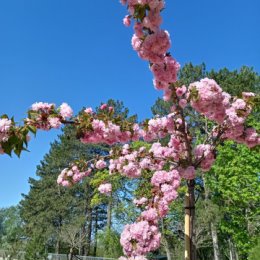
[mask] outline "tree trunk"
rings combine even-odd
[[[185,260],[196,260],[196,255],[195,236],[195,208],[195,196],[194,192],[195,184],[195,180],[189,180],[187,183],[188,187],[188,191],[185,196]]]
[[[60,239],[58,236],[55,246],[55,254],[59,254],[60,252]]]
[[[216,221],[214,224],[214,219],[211,219],[210,225],[210,229],[212,241],[214,256],[214,260],[220,260],[221,258],[221,256],[218,243],[218,239],[217,230],[215,225]],[[209,201],[209,192],[206,186],[206,180],[207,179],[203,178],[205,194],[205,201]],[[205,210],[207,210],[207,207],[205,207]]]
[[[109,230],[111,229],[112,221],[112,197],[110,197],[109,200],[107,208],[107,229]]]
[[[171,255],[169,245],[167,239],[168,238],[165,238],[165,242],[164,247],[166,252],[167,258],[167,260],[171,260]]]
[[[214,254],[214,260],[220,260],[220,252],[218,242],[218,237],[216,228],[213,222],[210,223],[211,229],[211,233],[213,246]]]
[[[234,246],[232,241],[230,237],[228,240],[229,246],[230,260],[238,260],[236,258],[236,254]]]
[[[73,248],[70,248],[68,259],[69,260],[74,260],[72,259],[73,257]]]
[[[93,256],[96,256],[97,250],[97,243],[98,227],[98,208],[97,206],[95,213],[95,220],[94,235],[94,247]]]
[[[167,256],[167,260],[171,260],[171,256],[169,242],[168,244],[167,236],[165,234],[165,224],[163,218],[162,221],[162,239],[164,248]]]
[[[93,208],[89,207],[88,206],[86,219],[87,221],[87,225],[86,232],[87,238],[85,250],[85,254],[87,257],[90,253],[91,236],[92,232],[92,209]]]
[[[78,249],[78,254],[80,255],[84,255],[84,246],[83,242],[81,242]],[[83,226],[80,231],[80,239],[82,239],[85,235],[85,227]]]

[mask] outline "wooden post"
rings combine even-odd
[[[187,183],[188,187],[188,191],[185,196],[185,247],[185,260],[196,260],[196,248],[194,243],[195,233],[194,225],[195,215],[195,194],[194,196],[195,181],[190,179]]]
[[[185,260],[189,260],[191,259],[190,256],[190,212],[188,208],[189,206],[189,194],[188,191],[185,195],[185,227],[184,231],[185,235]]]

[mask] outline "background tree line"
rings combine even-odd
[[[13,256],[19,251],[25,251],[26,259],[31,260],[42,259],[48,252],[111,257],[116,258],[122,254],[119,239],[121,229],[123,225],[134,220],[138,212],[133,205],[132,201],[134,196],[139,194],[136,189],[143,180],[130,181],[120,176],[110,176],[105,172],[96,172],[92,178],[88,177],[82,182],[69,189],[57,185],[56,180],[59,173],[73,160],[83,158],[87,160],[108,153],[108,147],[104,145],[84,145],[76,139],[77,134],[73,126],[66,126],[56,141],[51,144],[50,150],[37,167],[36,178],[29,178],[30,192],[24,196],[18,206],[0,209],[0,248],[7,249]],[[196,180],[196,195],[197,199],[196,208],[196,242],[198,259],[230,260],[259,259],[259,239],[260,169],[260,158],[259,147],[251,150],[244,146],[235,144],[231,142],[225,142],[218,147],[218,157],[212,170],[208,173],[199,175]],[[250,68],[244,66],[238,71],[230,71],[225,68],[218,71],[207,71],[204,64],[197,66],[186,64],[179,74],[179,81],[187,85],[202,78],[207,77],[215,79],[226,92],[239,97],[244,90],[260,94],[260,76]],[[178,260],[183,259],[183,218],[184,214],[183,201],[186,188],[182,185],[179,198],[172,206],[170,213],[166,219],[160,224],[163,236],[161,249],[153,255],[167,255],[169,260]],[[186,116],[193,127],[193,132],[199,141],[205,134],[205,125],[210,128],[211,124],[196,113],[192,114],[188,111]],[[151,109],[154,115],[165,115],[169,113],[171,105],[159,98]],[[111,197],[107,197],[98,193],[95,187],[109,177],[114,189]],[[117,113],[124,117],[128,116],[128,110],[120,101],[108,100],[109,105],[113,105]],[[247,123],[260,130],[260,108],[258,105]],[[132,145],[144,145],[141,141]]]

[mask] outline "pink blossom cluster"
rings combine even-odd
[[[151,34],[147,35],[144,41],[143,41],[135,34],[132,39],[132,44],[133,48],[137,51],[139,56],[144,59],[151,62],[152,63],[162,63],[165,57],[165,54],[170,47],[171,46],[169,33],[167,31],[159,30]]]
[[[176,123],[174,118],[175,114],[169,114],[169,115],[152,119],[149,120],[146,127],[140,132],[140,136],[146,141],[151,141],[155,139],[162,138],[174,132]]]
[[[56,111],[55,104],[44,103],[42,102],[37,102],[32,105],[31,110],[27,113],[29,114],[29,118],[25,119],[25,124],[30,125],[31,125],[37,128],[37,129],[48,130],[52,128],[58,129],[62,125],[62,121],[68,118],[72,117],[73,112],[70,106],[67,103],[63,103]]]
[[[117,158],[113,159],[110,159],[109,168],[109,173],[111,174],[118,173],[118,172],[130,178],[137,178],[141,176],[142,170],[139,163],[137,159],[139,155],[138,151],[131,152],[127,149],[127,145],[125,145],[123,149],[124,154],[123,154]]]
[[[173,134],[167,146],[162,146],[161,143],[157,142],[152,144],[152,146],[149,152],[156,158],[164,159],[163,160],[164,162],[166,158],[170,159],[171,161],[178,162],[180,158],[185,159],[187,155],[187,152],[186,145],[184,142],[180,141],[180,139]]]
[[[109,173],[112,174],[119,173],[130,178],[139,178],[141,175],[143,170],[148,170],[152,172],[155,171],[162,170],[167,162],[167,160],[171,161],[174,160],[177,162],[181,153],[184,155],[183,148],[183,144],[176,145],[171,147],[167,146],[163,146],[158,142],[153,144],[149,150],[144,147],[139,148],[138,150],[134,150],[130,148],[128,144],[124,145],[122,149],[121,155],[115,158],[111,158],[109,164]]]
[[[0,144],[1,142],[5,142],[7,141],[9,137],[9,133],[10,129],[12,126],[12,121],[6,118],[2,118],[1,120],[0,118]]]
[[[138,221],[130,225],[126,225],[121,235],[120,242],[124,250],[125,255],[132,257],[136,257],[137,256],[142,257],[149,252],[158,249],[160,245],[160,239],[161,235],[158,230],[158,221],[161,217],[165,217],[168,212],[170,203],[177,198],[177,190],[180,185],[180,176],[177,170],[172,169],[171,171],[155,171],[152,177],[151,182],[154,187],[153,196],[154,196],[153,201],[154,200],[153,206],[149,205],[142,213]],[[138,200],[134,200],[134,203],[139,206],[146,204],[148,202],[147,198],[142,197],[142,198]]]
[[[251,112],[252,108],[249,101],[253,96],[254,98],[254,93],[243,92],[242,98],[237,98],[232,101],[231,96],[227,93],[222,91],[221,87],[212,79],[205,78],[198,82],[190,84],[189,89],[189,96],[191,100],[191,106],[198,112],[204,115],[211,120],[215,121],[219,124],[223,125],[225,129],[224,133],[222,134],[222,138],[227,139],[233,140],[240,143],[243,143],[250,147],[253,147],[260,144],[260,138],[255,129],[251,128],[246,128],[245,123],[248,116]]]
[[[142,219],[147,221],[151,224],[156,224],[154,225],[158,224],[159,215],[156,208],[154,207],[148,207],[148,209],[147,209],[141,213],[141,217]]]
[[[145,205],[148,201],[148,199],[144,197],[139,198],[141,199],[134,199],[133,202],[136,206],[140,206]]]
[[[256,146],[259,145],[260,145],[260,137],[258,133],[257,134],[256,129],[252,128],[247,128],[246,130],[245,128],[244,134],[244,138],[242,143],[244,143],[249,147],[251,148]]]
[[[242,99],[235,99],[234,101],[226,111],[227,116],[225,124],[226,124],[226,130],[224,133],[223,137],[229,139],[233,140],[239,143],[243,143],[247,145],[249,147],[253,147],[260,144],[260,136],[259,136],[254,128],[245,128],[244,124],[248,115],[249,115],[252,109],[250,105],[247,102],[247,96],[252,96],[253,93],[242,93],[246,100]]]
[[[105,143],[111,145],[117,143],[127,143],[131,141],[136,141],[140,139],[144,139],[146,141],[151,141],[157,139],[163,138],[170,134],[176,133],[182,124],[182,120],[180,118],[176,118],[176,113],[172,113],[166,116],[162,117],[158,117],[151,119],[146,122],[141,126],[135,123],[134,124],[130,123],[132,128],[125,129],[119,122],[114,123],[113,113],[106,118],[106,121],[99,119],[99,116],[93,113],[92,109],[89,108],[84,111],[91,117],[88,118],[90,127],[86,128],[83,133],[81,138],[81,142],[86,143]]]
[[[100,159],[95,162],[91,164],[92,160],[88,162],[84,162],[84,164],[80,163],[82,165],[78,166],[77,164],[79,164],[78,162],[73,164],[68,168],[63,169],[59,176],[58,175],[57,183],[62,186],[69,187],[79,182],[85,177],[89,176],[93,171],[94,169],[101,170],[107,167],[107,164],[104,159]],[[109,191],[110,189],[111,184],[107,183],[109,184],[103,184],[97,189],[102,193],[109,193],[105,191]]]
[[[179,188],[181,179],[180,176],[179,172],[177,170],[173,169],[174,170],[167,171],[163,170],[159,171],[156,171],[153,175],[151,181],[152,184],[155,188],[155,196],[154,200],[156,204],[158,209],[158,213],[160,217],[165,217],[167,214],[169,210],[169,204],[176,199],[178,195],[177,190]]]
[[[59,176],[58,175],[57,183],[65,187],[69,187],[76,183],[80,182],[83,178],[89,175],[92,171],[92,170],[93,169],[89,168],[85,171],[81,171],[77,165],[73,165],[69,168],[67,168],[63,169]]]
[[[48,114],[52,111],[55,106],[56,105],[52,104],[41,102],[37,102],[35,103],[31,106],[31,110],[38,112],[45,113],[43,114]]]
[[[179,161],[179,159],[183,159],[181,160],[187,159],[187,149],[186,144],[184,141],[182,136],[180,132],[177,131],[173,134],[172,134],[170,139],[168,143],[168,147],[174,150],[173,151],[172,157],[173,157],[175,161]]]
[[[64,119],[72,117],[73,113],[73,111],[71,107],[66,103],[62,103],[62,105],[60,106],[58,110],[59,110],[59,113],[62,117]]]
[[[151,70],[154,75],[154,85],[156,89],[165,91],[164,93],[165,99],[169,99],[170,94],[169,85],[177,81],[177,74],[180,68],[180,65],[168,52],[171,46],[170,36],[168,32],[160,29],[162,19],[160,14],[165,5],[164,0],[130,0],[126,1],[121,1],[122,4],[127,4],[130,15],[126,16],[123,20],[123,22],[126,26],[130,26],[131,18],[136,19],[134,26],[135,33],[132,38],[132,45],[134,49],[142,59],[149,61]],[[138,20],[138,10],[140,10],[141,14],[145,16]]]
[[[148,170],[152,172],[159,171],[164,169],[168,162],[174,162],[175,165],[178,165],[179,159],[183,160],[187,159],[187,150],[186,143],[183,141],[181,132],[177,130],[172,133],[169,143],[165,146],[158,142],[153,143],[149,149],[142,147],[137,150],[131,149],[127,143],[122,147],[121,154],[113,158],[113,153],[110,154],[112,158],[110,159],[109,164],[109,170],[110,174],[119,173],[130,178],[139,178],[141,175],[143,170]]]
[[[176,97],[177,100],[176,100],[179,106],[183,109],[187,106],[188,102],[186,93],[187,91],[187,89],[185,85],[184,85],[180,87],[178,87],[175,89]],[[171,111],[175,111],[177,106],[175,105],[177,104],[174,104],[171,109],[173,110]]]
[[[102,169],[106,168],[107,164],[103,159],[101,159],[97,161],[95,165],[96,168],[100,170],[101,169]]]
[[[212,149],[211,145],[207,144],[201,144],[197,146],[196,145],[194,152],[195,158],[200,161],[200,167],[202,170],[203,171],[209,171],[213,164],[215,160],[215,157],[213,152]]]
[[[115,143],[125,143],[131,141],[135,141],[139,139],[139,127],[137,123],[133,127],[133,132],[127,131],[122,130],[119,125],[115,124],[111,121],[105,122],[101,120],[97,119],[94,119],[91,124],[92,129],[85,132],[82,138],[81,137],[81,142],[86,143],[105,143],[111,145]]]
[[[103,183],[105,184],[101,184],[98,188],[98,191],[102,194],[110,195],[112,191],[112,187],[111,183]]]
[[[148,253],[148,252],[153,251],[156,249],[160,246],[160,241],[161,235],[159,232],[157,225],[153,225],[151,224],[147,221],[141,221],[131,224],[125,226],[123,231],[121,235],[120,242],[123,248],[125,255],[130,256],[143,256]]]
[[[143,19],[142,23],[142,27],[144,27],[152,31],[156,31],[159,27],[162,21],[162,19],[160,13],[163,8],[164,8],[165,4],[164,0],[120,0],[120,1],[123,5],[127,4],[129,13],[132,17],[135,13],[137,5],[138,6],[143,6],[143,7],[147,6],[149,11],[145,17]],[[123,24],[129,25],[129,22]]]
[[[224,121],[226,114],[226,108],[229,103],[230,95],[222,91],[221,87],[212,79],[205,78],[200,81],[192,83],[189,87],[189,91],[191,96],[191,106],[198,112],[204,115],[211,120],[213,120],[220,124]]]
[[[195,175],[196,171],[194,166],[190,166],[183,168],[184,167],[179,167],[178,169],[181,177],[184,179],[188,180],[192,180],[195,179]]]

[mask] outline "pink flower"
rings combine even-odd
[[[211,120],[213,120],[220,124],[224,121],[226,114],[226,109],[229,104],[228,100],[228,96],[224,93],[220,87],[215,81],[211,79],[206,78],[198,82],[191,83],[189,87],[189,92],[188,94],[191,98],[191,106],[198,112],[204,115]]]
[[[50,110],[56,106],[53,104],[45,103],[41,102],[37,102],[33,104],[31,108],[32,110],[37,111],[41,110],[47,112],[45,113],[49,113]]]
[[[140,206],[145,204],[146,202],[147,204],[148,199],[144,197],[143,197],[139,199],[134,199],[133,202],[135,205]]]
[[[88,114],[93,114],[93,110],[90,106],[89,108],[87,108],[83,111]]]
[[[182,167],[180,170],[180,174],[182,178],[186,179],[191,180],[195,178],[195,168],[192,166],[190,166],[184,169]]]
[[[123,20],[123,24],[128,27],[131,25],[131,17],[128,15],[126,15]]]
[[[100,160],[96,162],[96,168],[98,169],[102,169],[106,167],[106,162],[104,160]]]
[[[58,129],[61,125],[61,123],[60,118],[54,117],[49,117],[48,120],[49,123],[52,128],[54,128]]]
[[[148,16],[144,17],[143,22],[143,26],[150,29],[151,31],[155,32],[160,29],[159,28],[159,27],[162,22],[162,19],[160,15],[161,6],[158,6],[158,8],[151,8],[150,12],[149,12]],[[163,1],[160,1],[160,2],[156,0],[157,3],[163,3]]]
[[[259,136],[254,128],[247,128],[245,131],[245,142],[247,146],[251,148],[255,146],[260,144],[260,136]]]
[[[73,111],[71,107],[66,103],[63,103],[60,107],[60,114],[64,119],[67,118],[68,118],[72,117],[73,113]]]
[[[183,96],[186,92],[187,90],[186,86],[184,84],[183,86],[176,89],[176,95],[179,97]]]
[[[179,106],[184,109],[187,105],[187,100],[185,99],[180,99],[179,102]]]
[[[172,90],[171,89],[167,89],[164,91],[163,100],[166,101],[170,101],[172,97]]]
[[[148,35],[144,40],[140,49],[138,53],[140,57],[153,63],[159,62],[163,62],[164,55],[170,47],[171,43],[170,42],[169,34],[167,31],[159,30],[153,34]]]
[[[145,220],[149,222],[152,222],[157,223],[159,217],[156,209],[154,208],[150,208],[147,210],[143,211],[141,215],[143,218]]]
[[[200,165],[202,171],[209,171],[215,160],[215,157],[211,149],[211,147],[209,144],[203,145],[205,144],[201,144],[197,146],[196,146],[194,151],[195,157],[196,159],[201,160]]]
[[[124,252],[127,256],[136,255],[144,255],[151,251],[153,251],[157,249],[160,245],[160,241],[161,235],[158,230],[158,227],[154,225],[150,225],[147,221],[140,221],[130,225],[126,225],[124,228],[123,232],[121,234],[120,242],[124,250]]]
[[[255,96],[255,94],[251,92],[242,92],[242,95],[243,99],[248,100],[250,98]]]
[[[142,23],[138,22],[136,22],[134,26],[135,35],[140,38],[141,37],[145,36],[144,35],[143,31],[143,27]]]
[[[102,104],[100,107],[101,110],[105,110],[107,108],[107,104]]]
[[[9,131],[12,125],[12,121],[6,118],[2,118],[1,120],[0,118],[0,142],[6,142],[8,140],[9,136]]]
[[[108,195],[111,194],[112,190],[112,185],[109,183],[105,183],[107,184],[101,184],[98,188],[98,189],[100,193]]]
[[[12,121],[6,118],[2,118],[1,120],[0,118],[0,132],[8,132],[8,131],[10,128],[12,124]]]
[[[236,109],[237,110],[242,110],[246,108],[246,102],[242,99],[237,99],[232,103],[232,107]]]
[[[151,70],[153,73],[155,77],[155,79],[162,82],[173,83],[177,81],[177,74],[180,68],[180,64],[174,59],[170,56],[166,56],[160,63],[155,63],[151,66]]]

